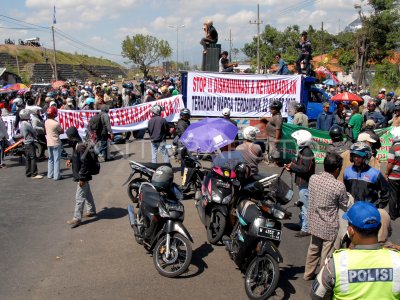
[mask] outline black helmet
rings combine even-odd
[[[186,116],[190,117],[191,115],[190,110],[186,108],[182,108],[184,109],[181,109],[180,114],[181,118],[182,116]]]
[[[305,108],[306,109],[304,104],[302,103],[298,103],[297,105],[296,103],[296,107],[295,105],[297,111],[300,112],[305,112]]]
[[[372,156],[372,150],[370,146],[364,142],[355,142],[350,148],[350,154],[353,155],[357,155],[362,157],[366,159],[366,163],[368,163],[369,160]]]
[[[341,141],[342,139],[343,131],[342,127],[339,126],[335,124],[330,128],[329,133],[330,136],[333,141]]]
[[[245,180],[249,178],[251,174],[251,168],[246,164],[242,162],[243,163],[239,163],[235,168],[236,174],[238,179],[241,180]]]
[[[280,101],[276,100],[272,102],[269,107],[271,109],[275,109],[279,111],[282,109],[282,103]]]
[[[172,183],[173,181],[173,171],[171,167],[167,166],[162,166],[158,168],[157,168],[152,177],[152,178],[151,182],[156,189],[166,190]]]

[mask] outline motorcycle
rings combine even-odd
[[[150,183],[145,182],[141,184],[139,191],[139,200],[135,210],[132,204],[128,206],[128,211],[130,223],[133,230],[136,241],[140,244],[144,245],[145,249],[153,252],[153,262],[158,272],[163,276],[171,278],[179,276],[186,271],[191,261],[192,253],[191,241],[193,243],[192,237],[182,223],[184,219],[184,206],[178,199],[182,199],[182,195],[177,185],[173,183],[168,192],[160,192]]]
[[[184,170],[182,180],[181,189],[183,193],[188,193],[192,190],[194,191],[195,199],[201,199],[201,190],[202,182],[204,178],[204,173],[202,170],[202,166],[199,160],[198,152],[194,157],[185,147],[181,147],[178,150],[180,153],[181,160],[183,161]]]
[[[212,244],[217,244],[228,229],[232,223],[231,212],[235,207],[235,190],[239,189],[240,183],[237,179],[235,168],[243,161],[243,156],[238,151],[222,152],[213,159],[212,170],[205,175],[201,187],[201,195],[200,199],[195,197],[196,205],[200,218],[206,229],[208,241]]]
[[[137,203],[138,201],[139,190],[142,183],[145,182],[150,182],[153,175],[157,168],[161,166],[167,166],[171,167],[171,163],[140,163],[133,161],[129,162],[131,168],[131,172],[127,180],[123,184],[123,186],[129,182],[127,188],[127,192],[129,197],[133,203]],[[139,174],[139,177],[132,179],[136,174]]]
[[[279,278],[279,264],[283,259],[278,249],[282,236],[282,226],[280,220],[285,219],[290,219],[292,214],[282,207],[291,200],[290,192],[286,194],[290,197],[276,197],[279,193],[272,193],[266,196],[265,191],[266,186],[271,186],[271,191],[275,190],[276,181],[281,177],[275,174],[262,182],[258,181],[250,183],[243,187],[243,198],[238,201],[238,205],[236,211],[237,220],[230,237],[224,235],[223,240],[230,257],[245,275],[245,289],[247,296],[251,299],[267,299],[275,290],[277,286]],[[303,204],[299,202],[296,206],[300,207]]]
[[[4,153],[5,155],[14,156],[19,156],[21,160],[23,158],[21,157],[25,155],[25,150],[24,139],[22,138],[13,137],[12,141],[6,149],[5,147]],[[35,150],[36,154],[36,157],[39,158],[42,153],[43,153],[47,146],[43,141],[39,140],[35,140],[34,143]]]

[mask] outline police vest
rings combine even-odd
[[[333,299],[400,299],[400,253],[394,250],[388,249],[371,250],[345,249],[337,251],[333,254],[335,269],[335,274],[336,278],[333,291],[334,291]]]

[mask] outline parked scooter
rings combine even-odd
[[[153,175],[157,168],[163,166],[167,166],[171,167],[171,163],[140,163],[133,161],[129,162],[131,169],[131,173],[126,181],[123,185],[129,183],[127,187],[127,192],[129,197],[133,203],[137,203],[138,201],[139,190],[142,183],[145,182],[150,182]],[[139,174],[139,177],[132,179],[136,174]]]
[[[182,181],[181,185],[181,189],[183,193],[188,193],[193,189],[196,201],[201,199],[201,190],[202,182],[204,178],[204,174],[201,162],[200,163],[198,152],[196,155],[192,155],[185,147],[179,147],[178,152],[180,157],[183,162],[184,169]]]
[[[201,188],[201,199],[195,197],[196,205],[200,218],[206,229],[208,241],[212,244],[217,244],[228,229],[230,224],[233,225],[230,216],[233,210],[236,206],[234,194],[240,186],[240,182],[237,180],[236,167],[243,162],[243,156],[238,151],[223,152],[214,158],[212,166],[212,170],[205,175]]]
[[[178,187],[173,181],[173,173],[172,168],[166,166],[162,166],[155,171],[150,184],[147,182],[142,183],[139,190],[139,200],[135,209],[132,204],[128,206],[128,210],[130,222],[136,240],[139,244],[143,244],[146,250],[153,253],[153,262],[158,272],[163,276],[172,278],[180,275],[186,271],[191,261],[192,251],[191,242],[193,242],[192,237],[182,223],[184,219],[184,205],[178,200],[182,199],[182,195]]]
[[[251,299],[267,299],[275,290],[277,286],[279,278],[279,265],[283,260],[278,248],[282,237],[281,224],[279,220],[286,219],[290,219],[291,213],[281,206],[290,202],[291,197],[276,197],[279,193],[272,193],[266,197],[264,193],[266,185],[274,186],[279,177],[275,174],[261,183],[260,181],[253,182],[243,187],[243,195],[248,195],[239,202],[236,211],[237,221],[230,237],[224,235],[223,240],[231,258],[242,272],[245,274],[245,288],[247,296]],[[291,195],[288,190],[287,195]],[[300,202],[297,206],[301,206]]]
[[[10,143],[8,147],[4,150],[4,154],[10,156],[19,156],[21,159],[25,154],[24,138],[20,138],[14,137],[13,139],[14,143]],[[39,159],[39,155],[44,152],[45,148],[46,149],[47,145],[41,141],[35,141],[34,144],[36,155]]]

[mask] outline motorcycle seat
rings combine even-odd
[[[142,184],[141,191],[142,197],[142,201],[147,205],[152,208],[158,208],[158,205],[160,201],[160,194],[154,189],[150,186],[143,186]]]
[[[159,167],[163,166],[167,166],[172,167],[170,163],[139,163],[149,169],[155,170]]]

